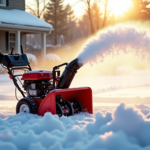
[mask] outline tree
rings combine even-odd
[[[150,1],[146,0],[141,0],[141,6],[140,4],[141,14],[141,19],[149,19],[150,15],[150,11],[149,4],[150,6]]]
[[[94,0],[94,4],[92,3],[93,1],[91,0],[80,0],[78,1],[74,4],[74,5],[79,2],[84,2],[86,7],[86,12],[88,13],[90,24],[91,32],[92,34],[95,33],[93,22],[93,19],[91,18],[95,17],[97,18],[96,21],[96,30],[99,30],[100,28],[100,20],[102,19],[100,19],[103,13],[104,18],[103,16],[102,28],[103,27],[106,25],[106,22],[111,11],[112,10],[108,10],[108,2],[110,1],[106,0]],[[100,4],[102,3],[104,7],[104,11],[102,14],[100,11],[100,7],[101,5]],[[94,7],[95,16],[92,16],[92,11]]]
[[[47,0],[32,0],[32,4],[31,2],[27,5],[26,6],[26,10],[30,11],[30,13],[31,13],[39,18],[42,18],[43,15],[45,10],[48,3],[47,4]],[[33,6],[35,7],[30,7]],[[43,7],[42,5],[43,3]]]
[[[80,0],[76,2],[73,6],[80,2],[86,3],[85,4],[86,8],[85,9],[88,14],[89,21],[90,23],[91,33],[94,34],[95,33],[92,19],[92,13],[91,15],[92,11],[91,13],[92,0]]]
[[[137,19],[149,19],[150,15],[150,11],[149,4],[150,6],[150,1],[146,0],[132,0],[132,6],[126,14],[126,18],[131,20],[132,19],[136,20]]]
[[[112,10],[113,9],[108,10],[108,2],[110,1],[106,0],[101,1],[102,5],[103,3],[104,9],[104,16],[102,26],[103,28],[106,24],[106,22],[108,18],[110,13]]]
[[[54,44],[57,45],[57,37],[61,35],[66,35],[66,36],[68,35],[69,23],[69,22],[71,18],[72,13],[73,15],[73,11],[72,11],[70,6],[69,5],[65,6],[64,5],[64,0],[50,0],[46,8],[46,13],[44,15],[44,20],[49,23],[53,26],[54,30],[51,35],[53,38],[54,36]]]
[[[100,21],[102,21],[102,12],[100,10],[100,1],[95,0],[93,5],[92,6],[92,13],[94,21],[95,23],[96,21],[96,28],[95,26],[96,30],[98,30],[100,29]]]

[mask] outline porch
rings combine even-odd
[[[0,50],[4,53],[8,53],[10,49],[11,49],[13,45],[15,48],[16,53],[20,53],[20,45],[22,44],[24,48],[26,44],[26,34],[41,34],[41,47],[43,56],[47,55],[46,54],[46,36],[51,33],[51,32],[53,29],[53,27],[49,24],[30,14],[24,11],[18,10],[4,10],[0,9],[0,14],[5,14],[4,16],[0,15]],[[13,18],[15,19],[12,19]]]

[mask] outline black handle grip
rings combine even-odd
[[[24,54],[23,50],[23,46],[21,45],[20,44],[21,49],[21,53]]]
[[[13,46],[10,54],[13,55],[14,48]]]

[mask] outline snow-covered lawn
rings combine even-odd
[[[0,75],[0,149],[5,150],[75,150],[105,150],[149,150],[150,148],[150,104],[145,105],[127,104],[113,103],[116,98],[122,99],[126,98],[127,100],[131,98],[148,98],[150,89],[150,77],[146,76],[145,77],[141,76],[136,77],[130,76],[98,77],[76,78],[73,81],[71,87],[89,86],[93,89],[94,109],[94,113],[93,115],[86,113],[77,114],[73,116],[69,117],[64,117],[64,116],[60,118],[56,115],[52,116],[49,112],[43,117],[35,115],[29,114],[21,114],[15,115],[15,107],[17,103],[14,99],[15,90],[13,85],[11,81],[7,75]],[[104,99],[109,98],[111,103],[101,103],[97,100],[95,101],[96,98]]]
[[[71,85],[71,89],[73,87],[91,87],[93,92],[93,97],[113,98],[132,98],[136,97],[145,98],[150,97],[150,92],[149,94],[150,88],[150,76],[97,76],[95,77],[91,77],[77,78],[75,77]],[[14,100],[15,92],[15,88],[12,82],[13,81],[9,79],[9,75],[5,74],[1,75],[0,74],[0,100],[4,100],[1,97],[6,97],[7,100]],[[18,91],[18,96],[20,96],[20,94]]]

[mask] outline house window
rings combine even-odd
[[[16,48],[15,47],[16,39],[16,34],[14,33],[10,33],[9,36],[9,47],[11,51],[12,47]]]
[[[6,0],[0,0],[0,6],[6,6]]]

